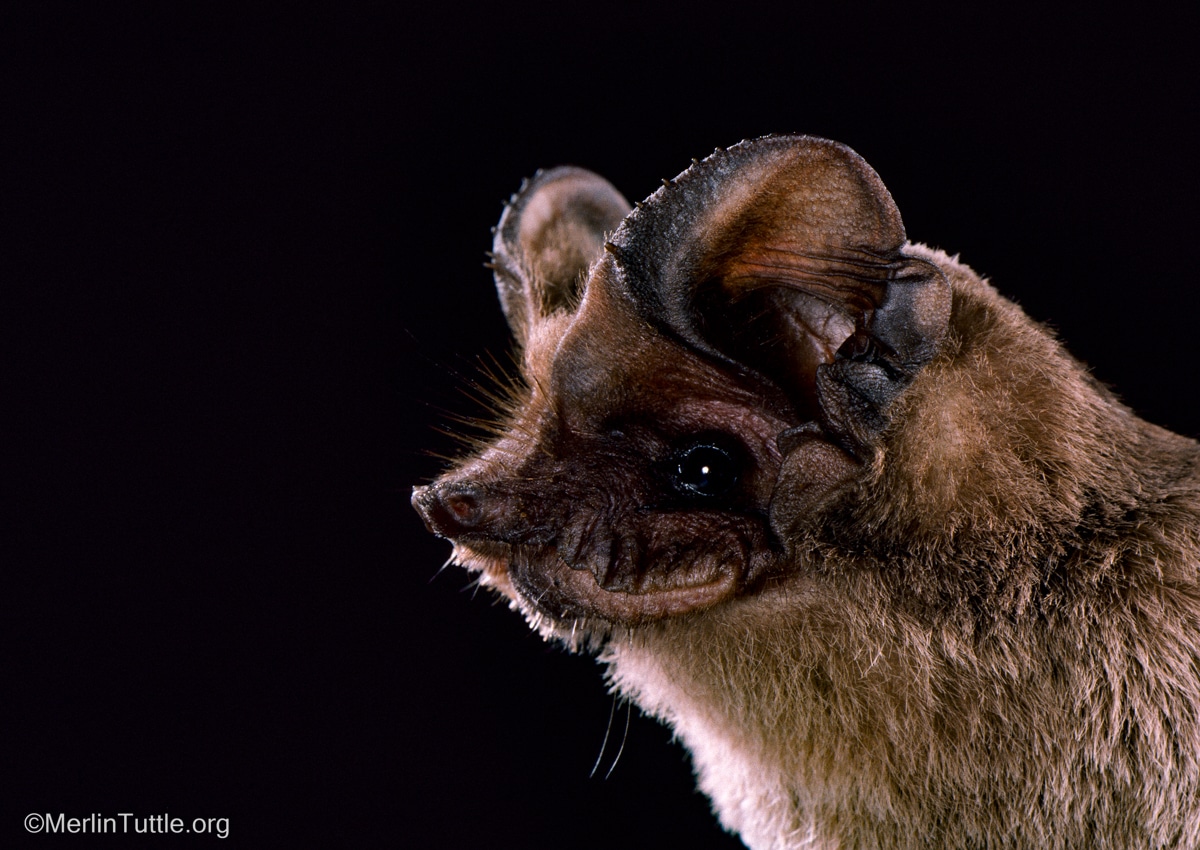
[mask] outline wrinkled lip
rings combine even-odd
[[[481,573],[481,583],[493,587],[515,601],[523,602],[541,614],[559,622],[580,618],[597,618],[615,623],[632,625],[680,615],[707,608],[735,595],[743,582],[742,567],[733,560],[699,570],[679,569],[672,574],[669,582],[643,580],[636,586],[604,587],[591,570],[569,566],[552,548],[511,545],[492,541],[461,539],[455,543],[454,560],[467,568]]]
[[[645,622],[683,614],[708,607],[734,595],[739,584],[737,570],[719,569],[692,583],[678,582],[669,587],[654,586],[631,590],[603,588],[592,571],[572,568],[556,558],[549,569],[527,568],[519,560],[510,564],[510,574],[514,584],[530,604],[549,616],[560,619],[576,616],[590,616],[627,624]]]

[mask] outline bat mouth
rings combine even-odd
[[[707,608],[735,595],[742,584],[742,571],[732,562],[701,568],[680,569],[667,576],[642,575],[635,581],[622,582],[622,587],[608,586],[592,570],[573,567],[552,552],[529,553],[517,552],[509,563],[509,575],[512,585],[529,604],[544,615],[560,621],[581,617],[598,618],[611,622],[632,625],[681,615]]]
[[[676,544],[657,549],[650,540],[638,542],[628,538],[606,542],[603,558],[594,549],[582,553],[578,548],[500,542],[475,538],[455,541],[454,561],[480,575],[480,585],[491,587],[521,607],[560,624],[585,619],[599,619],[613,624],[636,625],[699,611],[741,594],[755,569],[751,569],[751,546],[743,527],[715,530],[689,545]]]

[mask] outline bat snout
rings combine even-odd
[[[479,529],[484,520],[483,499],[477,489],[468,484],[436,484],[414,487],[411,504],[421,517],[427,529],[431,532],[445,538],[453,539]]]

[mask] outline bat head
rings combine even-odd
[[[872,460],[893,402],[939,350],[950,315],[950,286],[937,267],[904,252],[905,234],[896,206],[875,172],[854,152],[834,142],[804,136],[774,136],[720,150],[686,170],[633,209],[607,181],[581,168],[560,168],[538,174],[512,198],[495,232],[495,272],[501,303],[520,350],[523,389],[498,438],[428,486],[415,488],[412,502],[431,531],[453,542],[455,559],[505,594],[536,622],[561,630],[581,623],[634,625],[695,612],[797,577],[804,571],[793,547],[802,527],[818,522],[823,508],[851,491]]]

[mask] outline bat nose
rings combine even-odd
[[[482,517],[481,498],[474,488],[468,485],[458,484],[448,486],[436,484],[414,487],[411,502],[429,531],[442,537],[453,539],[474,529],[480,524]]]

